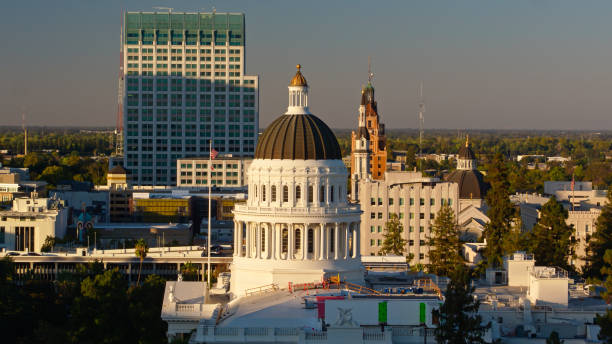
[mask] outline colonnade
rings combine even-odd
[[[288,223],[266,222],[234,221],[234,256],[268,260],[327,260],[350,259],[359,257],[359,222]]]

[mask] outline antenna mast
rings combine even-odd
[[[24,132],[24,156],[28,154],[28,137],[27,128],[25,122],[25,111],[23,111],[22,114],[22,129]]]
[[[423,158],[422,153],[423,155],[423,149],[422,151],[424,128],[423,130],[424,123],[425,103],[423,97],[423,83],[422,80],[419,89],[419,156],[419,160],[421,172],[423,172],[422,164]]]

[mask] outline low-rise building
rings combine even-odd
[[[246,171],[251,164],[252,158],[245,158],[226,156],[215,158],[212,162],[212,172],[209,168],[209,157],[177,159],[177,187],[197,188],[208,187],[209,181],[213,187],[234,188],[243,188],[248,184]],[[210,171],[211,178],[207,178]]]
[[[411,264],[425,264],[429,262],[427,255],[429,251],[428,240],[434,218],[442,205],[450,205],[457,215],[459,208],[457,183],[442,182],[434,178],[422,178],[420,172],[404,172],[386,171],[383,180],[360,180],[359,185],[359,202],[363,212],[361,216],[361,255],[377,255],[382,247],[385,233],[385,224],[390,218],[391,214],[396,214],[403,226],[403,237],[407,243],[405,255],[412,254],[413,258]]]
[[[64,207],[63,201],[51,198],[36,198],[24,197],[14,199],[12,209],[7,211],[0,211],[0,248],[7,250],[40,252],[45,240],[48,236],[62,238],[66,233],[68,217],[68,209]]]

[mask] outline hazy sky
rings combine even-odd
[[[287,109],[287,84],[299,62],[311,88],[310,103],[312,111],[334,128],[356,127],[361,85],[367,81],[367,59],[372,56],[375,88],[381,116],[388,128],[417,128],[418,84],[424,80],[427,108],[425,124],[427,128],[455,128],[612,129],[612,1],[538,0],[424,1],[166,1],[23,0],[3,2],[0,16],[0,125],[20,125],[22,107],[26,111],[28,124],[60,126],[75,125],[114,126],[116,114],[120,19],[121,9],[151,11],[154,6],[174,7],[176,11],[210,11],[214,5],[218,11],[244,12],[246,16],[247,75],[260,75],[260,125],[265,126]]]

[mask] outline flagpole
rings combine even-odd
[[[208,181],[208,227],[207,250],[208,263],[207,272],[207,279],[208,289],[212,288],[211,287],[211,228],[211,185],[212,181],[211,177],[212,165],[212,139],[208,141],[210,142],[209,152]]]

